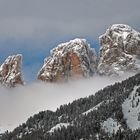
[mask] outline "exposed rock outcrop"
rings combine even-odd
[[[0,82],[1,84],[9,87],[13,87],[19,84],[23,84],[24,83],[23,81],[21,69],[22,57],[22,55],[20,54],[16,54],[18,55],[13,55],[8,57],[5,61],[0,67]]]
[[[96,69],[96,54],[94,49],[90,47],[90,46],[86,41],[85,39],[75,39],[68,42],[60,44],[55,48],[51,51],[51,55],[50,57],[45,59],[43,67],[41,69],[38,74],[38,79],[44,81],[50,82],[63,81],[67,80],[70,78],[87,77],[93,75]]]
[[[114,24],[108,29],[107,29],[106,33],[100,36],[99,38],[101,49],[100,47],[100,52],[98,68],[98,72],[99,74],[108,75],[117,75],[125,72],[126,71],[136,71],[140,69],[140,33],[131,28],[130,26],[122,24]]]

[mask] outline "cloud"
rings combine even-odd
[[[92,94],[95,94],[95,92],[102,88],[106,86],[114,83],[123,79],[133,74],[127,74],[122,77],[119,78],[111,77],[95,76],[89,79],[86,79],[74,81],[69,81],[68,83],[60,84],[49,84],[44,83],[36,82],[23,86],[17,87],[13,89],[7,89],[3,87],[0,87],[0,132],[7,130],[5,129],[11,130],[20,124],[26,121],[28,117],[40,111],[47,110],[51,110],[55,111],[59,106],[73,101],[74,100],[79,98],[88,96]]]
[[[100,34],[104,32],[107,27],[114,23],[126,23],[131,25],[136,28],[139,28],[136,22],[138,22],[140,9],[139,10],[140,0],[131,1],[127,0],[120,1],[122,0],[115,1],[109,0],[105,1],[97,0],[73,0],[69,1],[61,0],[58,1],[54,0],[40,0],[42,1],[34,0],[28,0],[23,1],[15,0],[11,1],[5,0],[1,0],[0,5],[0,31],[1,29],[0,36],[3,38],[8,37],[20,39],[26,38],[26,39],[30,38],[41,39],[51,38],[53,36],[58,37],[59,35],[64,36],[68,35],[87,36],[96,37]]]

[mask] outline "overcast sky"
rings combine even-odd
[[[86,38],[92,47],[96,47],[98,50],[98,39],[99,35],[103,34],[107,28],[111,25],[115,23],[122,23],[127,24],[131,26],[136,30],[140,31],[140,25],[139,27],[140,17],[140,10],[139,6],[140,4],[140,0],[77,0],[17,0],[0,0],[0,63],[2,63],[8,55],[18,53],[22,53],[24,58],[23,62],[24,68],[24,75],[26,80],[29,81],[34,79],[37,72],[43,63],[44,58],[49,55],[49,50],[54,47],[61,42],[64,42],[77,37],[82,38]]]

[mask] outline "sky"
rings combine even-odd
[[[127,24],[131,26],[138,31],[140,31],[140,24],[139,26],[140,18],[140,7],[139,9],[140,1],[138,0],[103,0],[53,0],[5,0],[0,0],[0,65],[8,57],[6,56],[19,53],[23,54],[23,72],[25,81],[32,81],[36,80],[36,75],[39,70],[44,62],[44,58],[49,56],[49,52],[51,48],[56,47],[59,43],[68,41],[75,38],[86,38],[93,48],[94,47],[98,52],[99,48],[98,37],[105,32],[108,27],[115,23],[120,23]]]

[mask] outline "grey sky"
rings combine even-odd
[[[3,38],[8,37],[24,39],[23,38],[29,39],[32,38],[44,39],[48,38],[51,39],[56,37],[60,35],[63,36],[69,35],[70,36],[74,35],[79,36],[89,36],[93,38],[96,38],[106,30],[111,24],[116,23],[125,23],[139,30],[140,7],[139,9],[140,1],[138,0],[98,0],[42,0],[0,0],[0,37]]]

